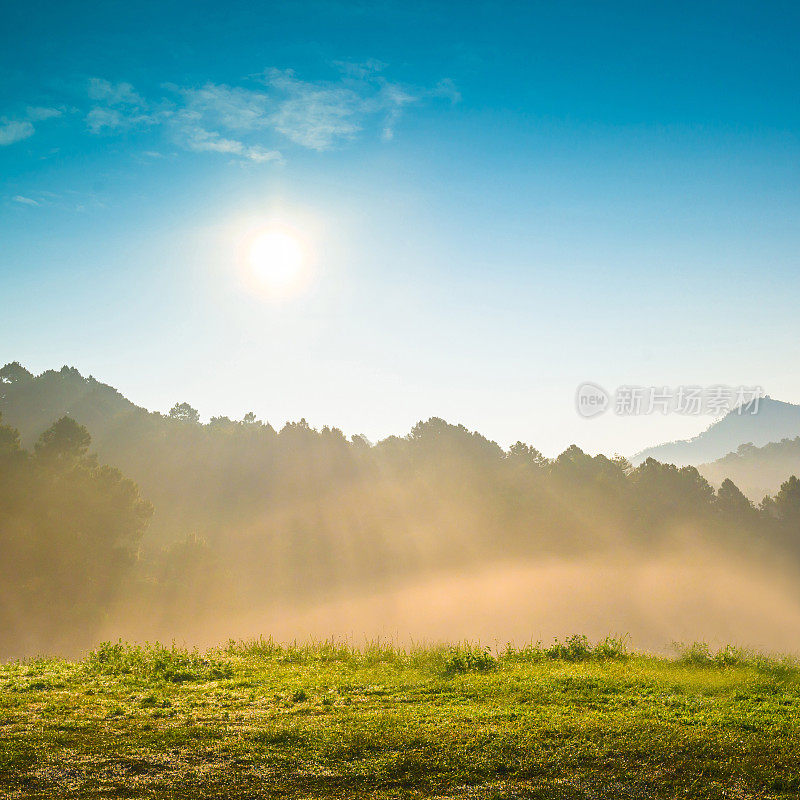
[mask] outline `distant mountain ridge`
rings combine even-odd
[[[632,464],[637,465],[649,458],[679,466],[708,464],[738,450],[741,445],[748,444],[759,447],[785,439],[800,436],[800,406],[765,396],[759,400],[755,411],[750,408],[752,404],[731,411],[700,434],[690,439],[670,442],[642,450],[631,458]]]
[[[726,477],[732,480],[751,501],[758,502],[766,496],[776,493],[788,476],[800,474],[800,436],[791,439],[787,438],[758,447],[751,444],[743,444],[735,451],[713,462],[699,465],[698,470],[711,484],[719,486]]]

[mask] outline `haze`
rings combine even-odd
[[[525,641],[579,633],[629,635],[636,646],[662,651],[674,641],[711,640],[784,651],[797,649],[800,536],[800,318],[798,4],[609,3],[281,2],[32,2],[5,7],[0,40],[0,571],[0,658],[81,653],[104,638],[171,639],[202,645],[249,636]],[[758,416],[745,404],[687,414],[661,409],[581,416],[575,392],[586,383],[608,401],[618,387],[756,387],[771,396]]]

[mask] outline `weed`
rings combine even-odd
[[[201,655],[197,650],[189,650],[175,646],[167,647],[159,643],[140,645],[127,644],[120,641],[116,643],[105,642],[89,653],[84,663],[85,668],[89,673],[112,675],[127,675],[146,680],[158,680],[176,683],[191,681],[216,680],[232,677],[233,670],[231,665],[210,654]]]
[[[444,658],[444,673],[449,676],[471,672],[488,672],[497,668],[497,659],[492,655],[489,647],[482,647],[465,643],[465,644],[449,648]]]

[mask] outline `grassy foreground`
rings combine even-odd
[[[591,646],[580,636],[563,644],[492,652],[471,645],[405,650],[376,644],[357,650],[333,643],[281,647],[269,641],[234,644],[204,654],[159,646],[104,645],[80,663],[44,660],[0,665],[0,798],[256,798],[263,797],[412,798],[416,797],[525,798],[792,798],[800,797],[800,671],[793,664],[749,656],[730,649],[714,655],[696,646],[675,661],[626,654],[619,641]]]

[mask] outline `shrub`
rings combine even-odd
[[[508,643],[499,658],[504,663],[538,663],[544,660],[545,653],[540,642],[526,644],[521,647]]]
[[[548,647],[543,647],[541,642],[531,643],[522,647],[518,647],[508,644],[500,657],[503,662],[514,663],[537,663],[547,660],[559,660],[571,662],[621,660],[629,657],[626,637],[619,638],[607,637],[592,646],[586,636],[576,634],[568,638],[563,642],[556,639],[553,644]]]
[[[104,642],[86,657],[85,666],[87,670],[98,674],[129,675],[137,678],[175,682],[214,680],[231,677],[233,671],[231,665],[208,654],[202,655],[197,651],[178,647],[174,644],[169,648],[159,643],[140,645],[131,645],[120,641],[116,643]]]
[[[676,644],[679,653],[678,660],[680,663],[698,666],[708,666],[712,665],[714,660],[711,654],[708,644],[704,642],[695,642],[690,645]]]
[[[608,660],[625,660],[628,656],[627,637],[615,638],[617,637],[608,637],[596,643],[594,649],[593,654],[595,659],[603,661]]]
[[[451,647],[445,652],[444,663],[445,674],[449,676],[471,672],[487,672],[496,668],[497,661],[488,647],[481,648],[467,643],[462,645]]]
[[[713,652],[706,642],[695,642],[690,645],[674,644],[678,652],[678,662],[695,666],[716,667],[748,666],[766,672],[790,672],[795,670],[797,666],[796,660],[789,658],[778,658],[752,652],[742,648],[731,645],[727,645]]]
[[[546,649],[545,654],[547,658],[573,662],[589,660],[592,654],[592,649],[588,639],[585,635],[576,634],[567,638],[563,643],[556,639],[550,647]]]

